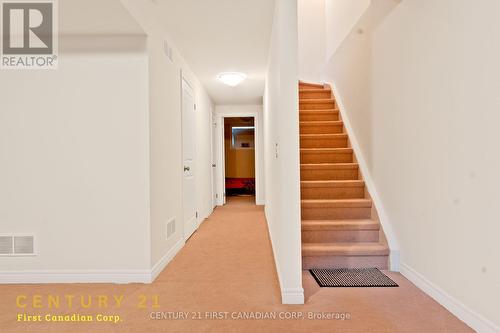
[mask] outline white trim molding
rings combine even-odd
[[[151,270],[150,274],[150,278],[148,283],[152,283],[159,275],[165,268],[168,264],[183,247],[185,243],[184,239],[181,237],[169,251],[155,264]]]
[[[265,205],[264,182],[264,173],[262,157],[264,150],[263,141],[261,137],[263,132],[262,123],[262,105],[222,105],[215,108],[215,115],[217,125],[214,134],[216,137],[216,174],[215,185],[218,196],[217,205],[224,205],[224,176],[225,172],[224,167],[224,138],[223,136],[224,118],[241,117],[253,117],[255,130],[254,136],[255,138],[255,195],[256,205]]]
[[[282,304],[304,304],[304,292],[303,288],[283,288],[281,292],[282,302]]]
[[[458,300],[444,291],[405,263],[401,263],[401,274],[453,314],[476,331],[482,333],[496,333],[500,332],[500,327],[495,324],[474,311]]]
[[[153,282],[184,245],[184,241],[181,237],[175,244],[151,269],[113,270],[28,270],[6,271],[0,271],[0,284],[34,284],[57,283],[114,283],[118,284],[135,283],[143,283],[148,284]]]
[[[57,283],[115,283],[119,284],[134,283],[149,283],[151,280],[151,270],[135,270],[33,270],[3,271],[0,272],[0,284],[34,284]]]
[[[334,82],[328,82],[331,86],[341,116],[346,130],[348,134],[350,143],[358,161],[359,167],[367,188],[377,210],[378,216],[389,245],[390,251],[390,271],[399,271],[399,255],[400,247],[394,230],[387,215],[379,195],[377,191],[366,161],[363,156],[362,151],[355,135],[345,107],[339,94]]]
[[[389,266],[391,270],[391,271],[398,272],[400,271],[400,250],[398,249],[394,249],[390,248],[389,261]]]

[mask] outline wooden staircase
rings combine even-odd
[[[389,250],[374,207],[359,171],[359,167],[330,87],[326,85],[299,82],[300,155],[301,171],[302,246],[303,268],[349,268],[376,267],[380,269],[388,269],[388,260]]]

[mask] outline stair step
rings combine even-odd
[[[353,220],[302,220],[301,226],[302,230],[319,231],[337,231],[350,230],[373,230],[380,231],[380,224],[376,221],[369,219],[355,219]]]
[[[299,89],[323,89],[325,85],[321,84],[310,83],[299,81]]]
[[[331,91],[331,88],[328,86],[318,85],[314,84],[314,86],[308,86],[310,85],[303,87],[299,86],[299,92],[302,91],[310,92],[321,91]]]
[[[375,242],[355,242],[351,243],[304,243],[302,246],[302,255],[305,256],[384,256],[389,255],[389,249],[387,245]]]
[[[300,158],[301,164],[333,163],[349,163],[353,162],[353,152],[352,148],[300,148]]]
[[[334,109],[336,108],[336,104],[335,100],[331,98],[326,98],[328,99],[300,99],[299,102],[299,110],[317,110],[330,109]]]
[[[301,214],[303,220],[322,220],[345,219],[369,219],[371,216],[372,201],[369,199],[334,199],[336,200],[327,199],[317,200],[306,199],[301,201]]]
[[[328,231],[320,230],[322,231],[314,230],[302,230],[301,235],[303,243],[338,243],[361,242],[379,242],[379,230],[342,230],[336,231],[326,230]]]
[[[327,110],[301,110],[299,113],[299,118],[301,122],[312,121],[339,121],[339,111],[336,109],[329,109]]]
[[[374,242],[356,242],[354,243],[335,243],[331,244],[325,243],[304,243],[302,246],[302,261],[303,269],[320,268],[358,268],[375,267],[384,270],[388,269],[388,260],[389,250],[386,244]]]
[[[381,270],[388,270],[389,257],[386,255],[382,256],[302,256],[302,269],[306,270],[316,268],[330,269],[335,268],[377,268]]]
[[[328,221],[314,220],[302,220],[302,243],[321,243],[344,242],[378,242],[380,226],[377,221],[369,220],[332,220]]]
[[[303,206],[306,205],[307,207],[318,208],[325,208],[323,207],[332,208],[372,208],[372,200],[363,198],[364,199],[325,199],[305,200],[301,200]]]
[[[313,98],[322,99],[327,99],[332,97],[332,93],[330,89],[321,88],[319,89],[310,88],[302,89],[304,88],[299,88],[299,98],[302,99],[315,99]]]
[[[300,134],[338,134],[343,132],[343,121],[301,121],[299,124]]]
[[[337,108],[326,108],[324,109],[305,109],[299,110],[299,113],[302,114],[313,113],[317,113],[330,112],[339,113],[339,109]]]
[[[337,180],[333,181],[301,181],[301,199],[340,199],[363,198],[365,197],[365,183],[361,180]]]
[[[347,148],[348,144],[348,138],[347,134],[343,133],[339,133],[335,134],[300,134],[300,147],[303,148]]]
[[[359,165],[356,163],[339,163],[335,164],[329,163],[325,163],[321,164],[301,164],[300,168],[301,176],[301,180],[307,181],[316,180],[355,180],[359,178]]]

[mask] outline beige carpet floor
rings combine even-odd
[[[303,281],[306,297],[306,305],[286,306],[280,304],[280,293],[263,208],[252,204],[252,198],[233,198],[225,207],[218,207],[193,236],[152,285],[136,284],[123,285],[103,284],[6,285],[0,285],[0,332],[193,332],[420,332],[471,332],[468,327],[399,274],[388,272],[389,276],[399,284],[400,288],[319,288],[308,272],[303,272]],[[41,315],[65,313],[118,315],[121,320],[117,323],[91,322],[81,323],[17,322],[17,314],[24,313]],[[47,308],[46,299],[48,295],[75,295],[75,303],[80,303],[79,295],[94,296],[92,308],[86,309],[78,304],[71,309],[65,303],[57,310]],[[35,309],[30,305],[23,311],[16,307],[16,295],[26,295],[30,301],[34,295],[41,295],[43,308]],[[107,309],[97,307],[97,295],[124,295],[121,307],[115,309],[111,298]],[[154,320],[150,318],[152,312],[163,312],[166,317],[169,312],[187,312],[188,319],[170,319]],[[241,312],[266,313],[277,318],[263,320],[235,319]],[[310,312],[317,314],[339,313],[350,318],[345,320],[327,319],[306,319]],[[148,297],[148,306],[155,294],[159,297],[159,308],[137,308],[142,295]],[[306,317],[302,319],[278,318],[290,316],[292,312]],[[212,318],[207,312],[218,312],[223,319]]]

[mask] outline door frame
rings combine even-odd
[[[261,127],[260,129],[262,113],[261,112],[255,111],[216,111],[216,126],[215,130],[216,140],[216,168],[215,193],[217,193],[217,205],[221,206],[225,204],[225,159],[224,136],[224,118],[245,117],[249,117],[254,118],[254,125],[255,129],[254,133],[255,147],[255,197],[257,205],[263,205],[263,189],[261,185],[261,178],[263,175],[263,171],[261,167],[260,155],[263,143],[260,136],[261,134]]]

